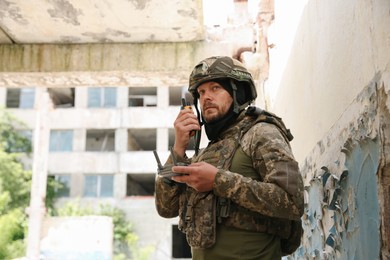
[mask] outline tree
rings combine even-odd
[[[25,210],[29,203],[31,180],[31,172],[25,170],[20,160],[20,151],[31,152],[31,141],[16,129],[23,129],[24,125],[9,114],[0,109],[0,259],[9,259],[23,256],[25,251],[25,245],[24,240],[27,229],[27,218]]]
[[[25,153],[29,154],[32,150],[32,146],[31,141],[28,137],[23,134],[23,130],[27,130],[25,124],[3,109],[0,109],[0,149],[7,153]]]

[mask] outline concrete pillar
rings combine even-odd
[[[6,107],[6,98],[7,88],[3,87],[1,88],[0,89],[0,107]]]
[[[86,129],[74,129],[73,132],[73,152],[84,152],[86,149]]]
[[[39,259],[40,247],[41,229],[46,210],[45,205],[47,178],[47,170],[49,146],[49,134],[50,130],[48,126],[48,117],[49,109],[52,109],[52,103],[49,95],[46,89],[43,91],[36,91],[36,99],[35,106],[37,110],[36,115],[36,120],[34,134],[33,170],[30,205],[26,212],[29,214],[28,227],[27,248],[26,253],[28,259]]]
[[[34,89],[35,93],[34,106],[33,106],[35,110],[39,112],[42,109],[44,109],[46,104],[42,104],[43,101],[44,103],[44,97],[46,94],[49,95],[49,104],[47,105],[48,107],[53,106],[52,100],[51,100],[50,96],[47,91],[47,88],[43,87],[37,87]],[[37,126],[36,123],[35,126]]]
[[[164,151],[168,150],[168,129],[166,128],[157,128],[157,136],[156,141],[157,139],[156,150],[159,151]],[[157,88],[157,106],[163,108],[167,108],[169,105],[169,86],[160,86],[158,87]]]
[[[128,98],[129,88],[127,87],[123,87],[123,86],[121,87],[117,87],[117,108],[127,108],[128,106]]]
[[[87,104],[88,96],[88,88],[86,87],[76,87],[75,90],[75,108],[86,108],[88,103]]]
[[[114,198],[117,199],[122,199],[126,197],[127,185],[127,174],[125,173],[118,173],[114,175]]]
[[[169,149],[168,144],[169,139],[168,141],[169,136],[168,135],[169,133],[168,128],[157,128],[157,141],[156,148],[157,146],[157,151],[166,151]]]
[[[127,152],[127,148],[128,140],[127,142],[128,137],[128,133],[127,129],[123,128],[119,128],[115,130],[115,151],[118,152]]]
[[[81,198],[83,197],[84,181],[83,175],[82,173],[78,173],[76,174],[72,174],[71,177],[71,190],[70,197],[73,198]]]
[[[122,172],[114,173],[114,193],[113,195],[115,199],[122,199],[126,197],[127,174]],[[125,128],[119,128],[115,130],[115,150],[118,154],[127,152],[128,140],[128,130]],[[117,109],[125,109],[128,107],[128,103],[129,87],[117,87]],[[122,122],[120,125],[123,126]],[[117,163],[119,163],[119,159],[118,161]]]
[[[157,89],[157,107],[168,107],[169,105],[169,87],[167,86],[158,86]]]

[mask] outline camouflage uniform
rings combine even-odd
[[[294,159],[288,141],[288,132],[282,122],[278,125],[265,122],[261,118],[245,115],[245,112],[241,112],[235,123],[222,132],[219,139],[211,143],[196,156],[191,159],[180,158],[188,163],[202,161],[212,164],[219,169],[214,181],[213,190],[209,192],[197,192],[193,188],[162,178],[156,178],[156,207],[160,216],[168,218],[180,216],[179,229],[186,233],[188,242],[193,249],[212,248],[216,242],[217,227],[220,226],[255,232],[271,234],[284,239],[290,235],[291,220],[299,220],[303,213],[303,183],[297,163]],[[234,159],[239,152],[249,159],[249,175],[230,171],[233,166],[242,164],[242,160]],[[171,167],[172,162],[169,157],[165,167]]]

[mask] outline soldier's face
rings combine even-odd
[[[197,88],[202,115],[205,121],[208,123],[212,122],[222,117],[227,113],[233,102],[233,100],[229,93],[217,82],[210,81],[202,84]]]

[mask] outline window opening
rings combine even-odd
[[[117,93],[116,88],[112,87],[92,87],[88,88],[88,107],[91,108],[105,108],[116,107],[116,99]]]
[[[97,175],[89,174],[84,176],[84,197],[93,197],[97,198],[108,197],[113,197],[113,183],[114,179],[113,174],[111,174]]]
[[[74,107],[75,103],[75,89],[73,88],[49,88],[48,91],[49,93],[55,108],[67,108]]]
[[[154,195],[155,187],[154,188],[155,182],[155,174],[127,174],[126,191],[126,196],[152,196]]]
[[[9,108],[18,108],[27,109],[32,108],[34,107],[35,93],[35,88],[7,88],[6,99],[6,107]]]
[[[54,187],[55,197],[58,198],[65,197],[69,197],[70,195],[70,188],[71,176],[68,174],[63,174],[59,175],[52,175],[47,177],[50,178],[56,181],[57,183],[58,184]]]
[[[51,152],[64,151],[72,151],[73,147],[73,131],[71,130],[51,130],[50,133],[50,145],[49,149]]]
[[[170,128],[168,131],[168,148],[173,147],[175,139],[175,132],[174,128]],[[194,136],[190,138],[190,141],[188,146],[188,150],[194,150],[195,142],[195,136]]]
[[[157,106],[157,88],[155,87],[130,87],[129,89],[128,104],[129,107],[152,107]]]
[[[115,151],[115,130],[113,129],[109,129],[99,130],[93,129],[95,130],[87,130],[86,137],[86,151],[98,151],[102,152],[109,151]]]
[[[185,98],[187,102],[193,103],[193,98],[191,94],[187,91],[187,86],[183,86],[181,87],[170,87],[169,90],[169,105],[172,106],[181,106],[181,98],[183,97]]]
[[[128,132],[128,151],[151,151],[156,149],[157,132],[155,128],[151,129],[141,128],[139,129],[129,129]]]

